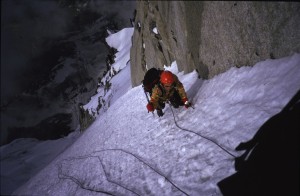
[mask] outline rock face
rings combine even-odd
[[[146,70],[152,67],[163,68],[164,65],[169,66],[175,59],[180,71],[189,72],[196,69],[202,79],[208,79],[227,70],[232,67],[251,66],[260,61],[267,59],[284,57],[300,51],[300,3],[296,2],[216,2],[180,1],[138,1],[135,19],[135,29],[133,37],[133,44],[131,50],[131,62],[132,86],[140,85]]]

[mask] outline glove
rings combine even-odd
[[[184,103],[185,108],[189,108],[191,105],[191,103],[187,100],[189,99],[186,98],[182,99],[183,104]]]
[[[149,102],[146,107],[147,107],[148,112],[153,112],[154,111],[154,107],[152,103]]]

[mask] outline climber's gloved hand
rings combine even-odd
[[[185,108],[187,108],[191,107],[191,103],[189,102],[187,98],[183,98],[185,99],[182,99],[183,104],[184,103]]]
[[[149,102],[146,107],[147,107],[148,112],[153,112],[154,111],[154,107],[152,103]]]

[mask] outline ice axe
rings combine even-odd
[[[146,91],[144,89],[144,92],[148,103],[149,105],[150,101]],[[152,112],[152,113],[154,117],[154,112]],[[149,111],[148,112],[149,114]]]
[[[191,102],[189,102],[188,106],[192,108],[192,109],[196,109],[195,108]]]

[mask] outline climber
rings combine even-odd
[[[178,77],[171,72],[169,71],[163,71],[160,75],[160,82],[153,87],[152,91],[151,98],[149,102],[146,106],[149,112],[153,112],[156,108],[157,112],[157,114],[160,118],[164,114],[162,110],[165,106],[166,102],[171,104],[174,108],[178,108],[180,106],[185,106],[185,108],[190,108],[191,104],[188,100],[185,90],[182,84],[179,80]]]

